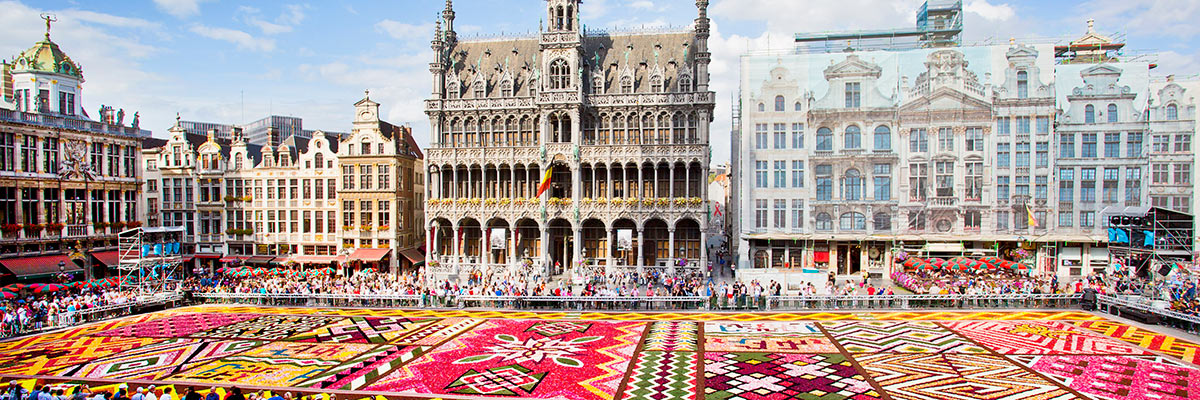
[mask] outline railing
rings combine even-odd
[[[334,307],[378,307],[385,308],[430,306],[438,304],[448,304],[444,301],[435,304],[436,296],[424,299],[421,295],[394,295],[374,294],[370,295],[356,294],[291,294],[269,293],[208,293],[192,292],[192,298],[200,302],[223,304],[247,304],[277,306]]]
[[[1077,294],[936,295],[896,295],[852,296],[819,295],[809,296],[619,296],[534,296],[450,295],[441,296],[401,295],[231,293],[193,293],[193,298],[202,302],[225,304],[247,304],[277,306],[338,307],[434,307],[575,310],[694,310],[709,309],[802,311],[806,310],[919,309],[1063,309],[1077,307],[1082,296]]]
[[[1097,301],[1111,312],[1114,307],[1123,307],[1157,315],[1167,318],[1196,325],[1200,325],[1200,316],[1196,316],[1182,313],[1173,310],[1157,307],[1143,302],[1133,301],[1114,296],[1104,295],[1097,295]]]

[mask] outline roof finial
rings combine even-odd
[[[1087,21],[1087,33],[1094,33],[1094,19],[1089,18]]]
[[[45,20],[46,30],[45,36],[48,40],[50,36],[51,24],[52,22],[56,22],[57,20],[54,14],[47,13],[43,13],[39,15],[41,19]]]
[[[365,89],[364,91],[365,99],[369,100],[369,89]]]
[[[176,122],[177,120],[176,125],[177,127],[181,127],[181,119],[179,111],[178,113],[177,111]]]

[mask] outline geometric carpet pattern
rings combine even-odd
[[[569,312],[304,308],[204,305],[129,316],[0,342],[0,381],[17,380],[24,385],[89,385],[97,387],[130,380],[183,389],[237,386],[306,395],[325,393],[344,399],[502,398],[596,400],[651,399],[985,399],[1200,399],[1200,342],[1194,336],[1182,339],[1093,314],[1070,311],[941,311],[809,312],[805,313],[621,312]]]
[[[932,322],[922,321],[915,322],[899,321],[867,321],[823,324],[829,334],[844,347],[847,352],[856,353],[898,352],[904,353],[987,353],[985,349],[946,329]]]

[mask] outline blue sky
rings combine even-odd
[[[421,106],[429,91],[430,40],[434,21],[445,2],[435,0],[351,1],[346,0],[259,2],[216,0],[78,1],[0,1],[0,57],[8,59],[38,41],[45,27],[37,15],[46,11],[58,16],[51,37],[82,66],[86,80],[82,103],[92,114],[103,104],[142,112],[142,126],[163,137],[178,111],[184,119],[233,123],[248,122],[270,114],[302,116],[308,129],[349,130],[353,104],[370,88],[372,99],[382,103],[384,119],[394,123],[412,123],[421,144],[427,143],[428,125]],[[1008,38],[1063,41],[1082,35],[1088,18],[1095,18],[1098,32],[1117,36],[1138,52],[1157,53],[1155,75],[1200,73],[1200,23],[1200,0],[1111,0],[1065,1],[965,0],[965,43],[1006,43]],[[712,136],[714,163],[729,159],[730,96],[737,90],[737,57],[748,50],[788,48],[792,32],[909,27],[922,0],[841,0],[834,2],[791,0],[712,0],[709,13],[714,19],[712,74],[719,101]],[[585,26],[615,28],[689,26],[697,14],[693,0],[585,0],[581,15]],[[454,0],[459,36],[535,32],[543,14],[543,0]]]

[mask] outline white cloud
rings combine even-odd
[[[124,17],[84,10],[67,10],[58,15],[61,18],[73,18],[80,21],[116,27],[129,28],[154,29],[162,28],[159,23],[137,18]]]
[[[384,19],[374,25],[376,31],[387,34],[391,38],[404,41],[410,41],[412,40],[423,41],[431,39],[433,35],[434,24],[427,24],[417,25],[404,23],[388,19]]]
[[[977,14],[985,19],[992,21],[1007,21],[1015,15],[1014,9],[1009,4],[999,4],[995,5],[991,4],[986,0],[973,0],[965,3],[963,7],[965,12]]]
[[[629,7],[634,9],[638,9],[649,10],[654,8],[654,3],[649,0],[637,0],[630,2]]]
[[[235,44],[239,49],[255,51],[272,51],[275,47],[275,40],[266,38],[257,38],[245,32],[237,30],[224,28],[212,27],[197,24],[190,27],[189,30],[194,33],[212,39],[229,42]]]
[[[609,10],[608,0],[590,0],[585,2],[580,6],[581,10],[580,17],[589,20],[593,20],[599,18],[601,18],[607,14]]]
[[[306,16],[304,11],[307,6],[297,5],[286,5],[280,15],[271,22],[261,18],[259,9],[247,6],[238,6],[238,19],[242,20],[249,25],[257,27],[263,33],[267,35],[271,35],[293,31],[295,26],[299,25],[303,21]]]
[[[199,14],[199,3],[209,0],[154,0],[154,2],[159,9],[178,18],[182,18]]]
[[[1200,25],[1194,22],[1200,19],[1200,2],[1193,0],[1091,0],[1079,4],[1076,8],[1080,19],[1096,18],[1097,29],[1126,31],[1132,33],[1156,36],[1169,36],[1188,38],[1200,35]]]

